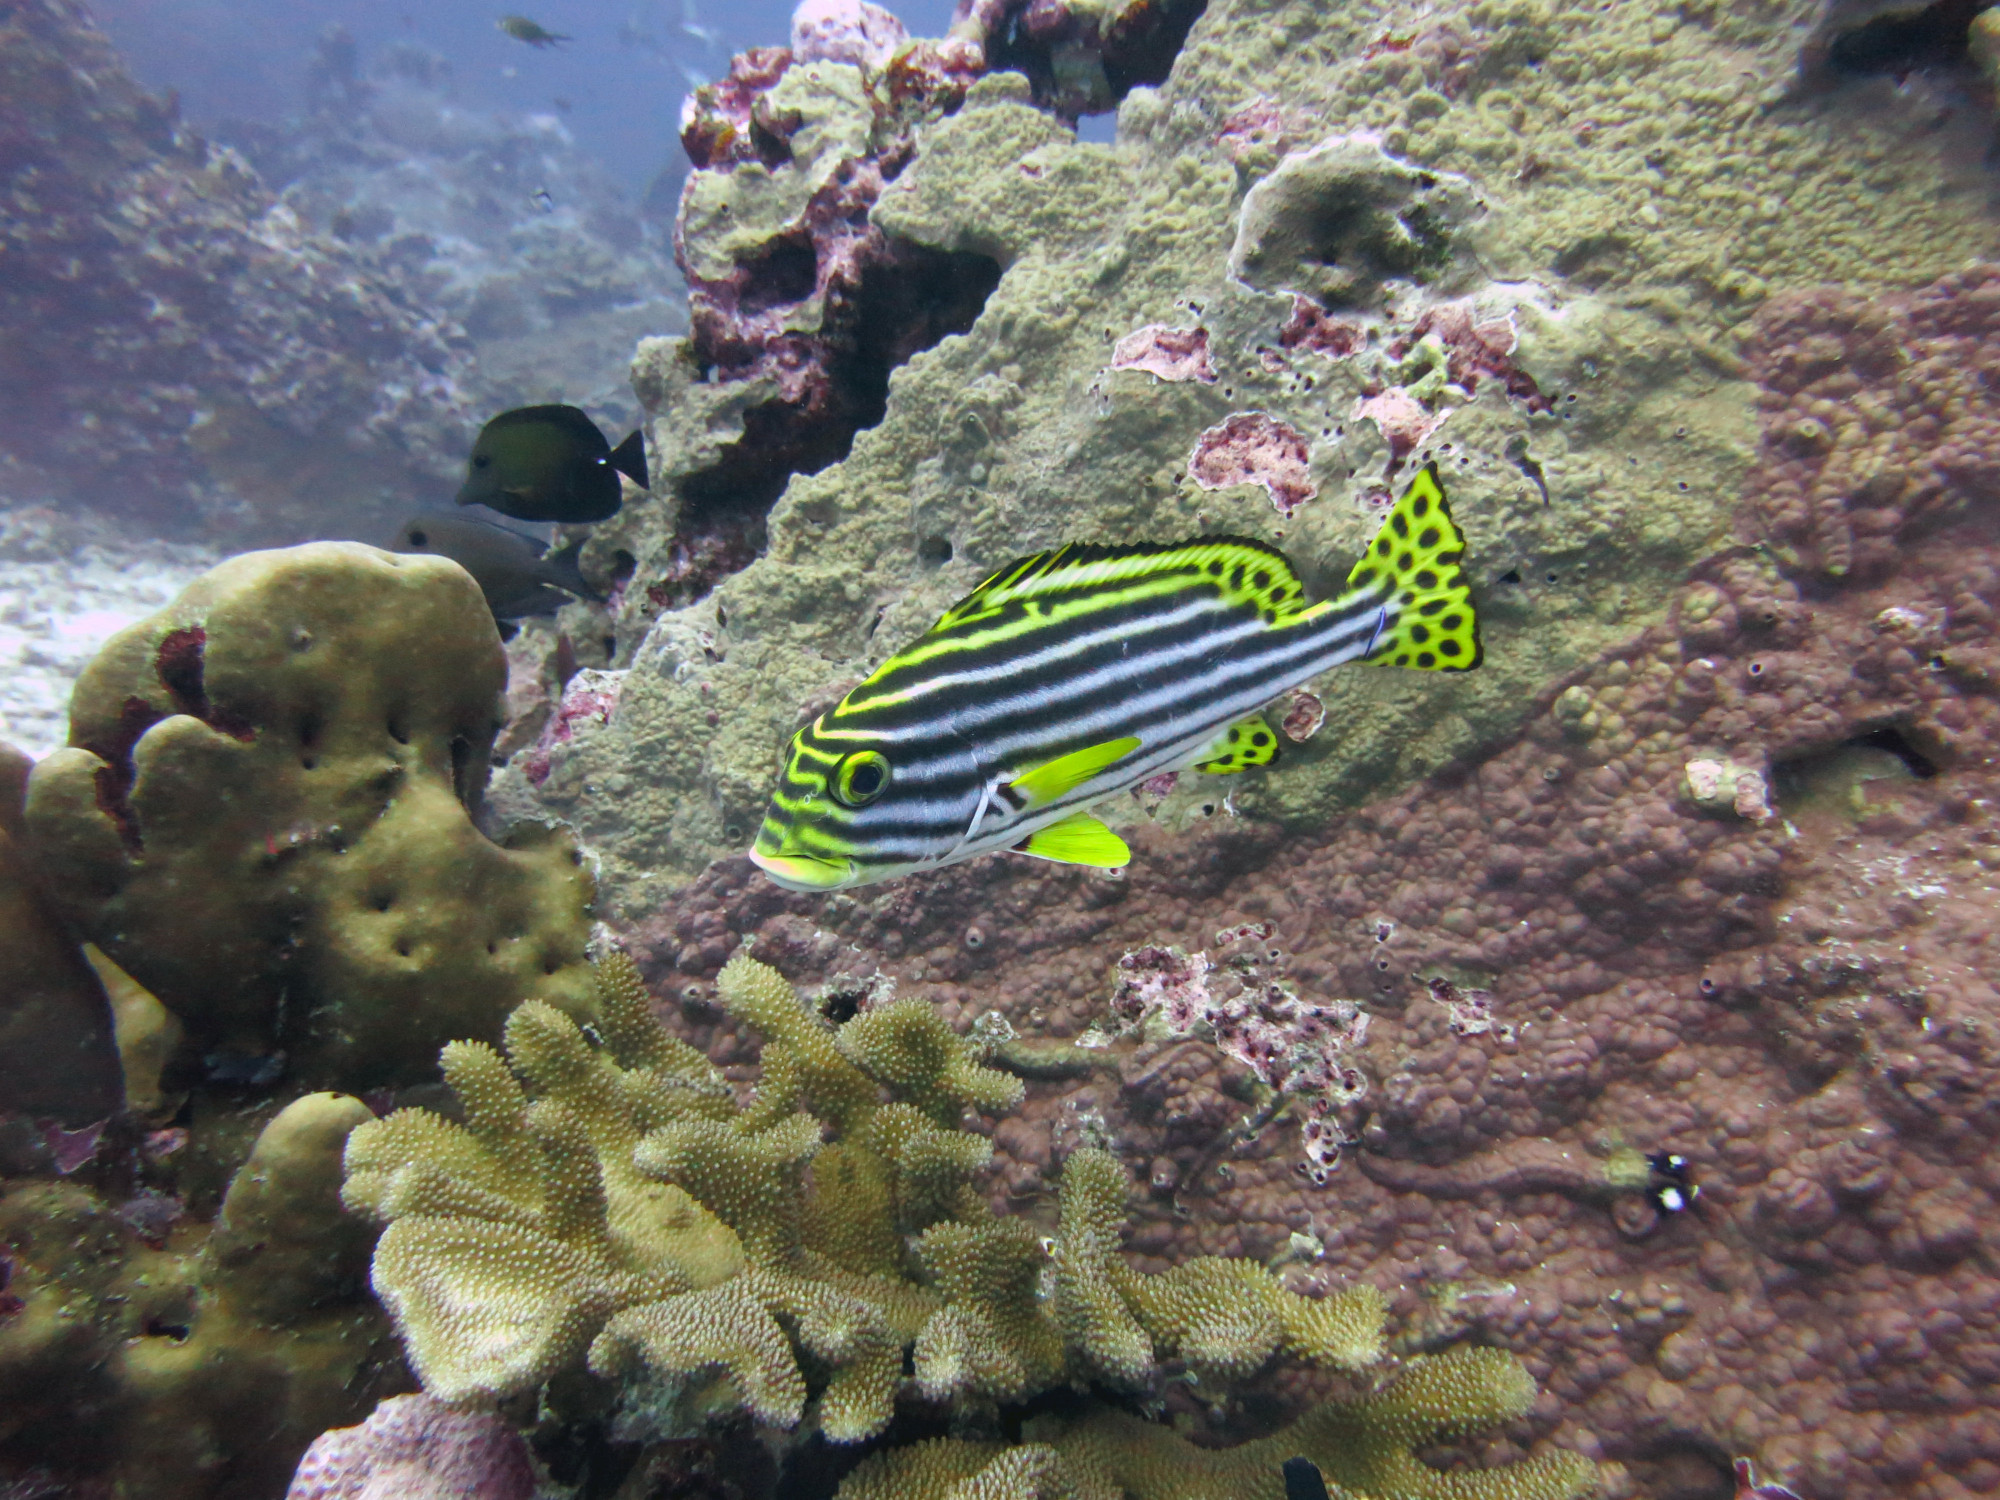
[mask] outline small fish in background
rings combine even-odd
[[[554,96],[551,101],[554,108],[560,113],[567,114],[573,112],[574,106],[573,101],[564,96]]]
[[[1282,1467],[1285,1483],[1286,1500],[1330,1500],[1329,1491],[1319,1468],[1305,1457],[1295,1457],[1286,1461]]]
[[[518,15],[510,14],[499,18],[496,23],[497,29],[512,38],[541,49],[546,49],[575,38],[567,35],[550,32],[532,19]]]
[[[819,891],[871,884],[1002,850],[1112,871],[1130,863],[1130,847],[1086,808],[1171,770],[1234,774],[1275,760],[1279,738],[1263,717],[1267,704],[1331,668],[1361,660],[1427,670],[1470,671],[1482,660],[1477,614],[1460,566],[1465,547],[1433,464],[1421,470],[1391,509],[1337,597],[1311,604],[1289,558],[1263,542],[1213,535],[1170,544],[1071,544],[1005,565],[795,736],[749,858],[782,887]]]
[[[485,424],[473,446],[465,481],[455,498],[458,505],[480,504],[519,520],[581,523],[605,520],[618,512],[622,499],[618,476],[622,472],[642,488],[648,487],[642,435],[636,430],[613,450],[596,424],[580,409],[565,405],[539,405],[505,411]]]
[[[550,214],[555,212],[555,201],[550,193],[543,187],[537,190],[532,196],[532,200],[543,213]]]
[[[399,529],[391,551],[442,556],[459,564],[477,583],[497,621],[509,621],[533,615],[552,613],[573,596],[595,602],[602,598],[581,575],[576,560],[582,541],[549,553],[538,540],[492,522],[446,512],[413,515]]]

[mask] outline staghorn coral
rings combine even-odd
[[[864,1012],[833,1030],[810,1011],[776,971],[740,955],[718,977],[720,1003],[765,1036],[762,1083],[742,1106],[703,1057],[656,1026],[632,961],[614,952],[599,962],[602,1049],[550,1006],[530,1001],[508,1022],[505,1056],[476,1042],[445,1048],[444,1076],[464,1105],[464,1124],[406,1109],[357,1130],[348,1145],[346,1203],[386,1220],[373,1276],[429,1392],[452,1403],[529,1391],[580,1362],[607,1378],[651,1374],[789,1428],[816,1396],[819,1428],[835,1442],[859,1441],[885,1427],[909,1349],[919,1390],[933,1400],[1016,1401],[1068,1378],[1094,1374],[1130,1387],[1147,1384],[1157,1359],[1174,1355],[1215,1385],[1256,1373],[1279,1349],[1333,1368],[1360,1368],[1380,1356],[1383,1301],[1370,1287],[1315,1301],[1292,1294],[1257,1265],[1205,1258],[1154,1278],[1133,1271],[1118,1253],[1127,1182],[1121,1165],[1101,1151],[1074,1154],[1063,1181],[1060,1228],[1047,1250],[1022,1221],[995,1217],[968,1184],[991,1155],[988,1141],[957,1129],[967,1108],[1002,1109],[1020,1101],[1019,1082],[983,1068],[930,1007],[906,1000]],[[1045,1306],[1037,1284],[1053,1262],[1055,1293]]]
[[[85,672],[72,701],[71,744],[35,765],[27,792],[27,837],[57,910],[173,1012],[187,1030],[182,1083],[223,1059],[349,1090],[412,1082],[446,1038],[496,1035],[502,1016],[528,995],[585,1011],[589,993],[583,954],[592,884],[571,841],[547,827],[526,824],[495,845],[474,828],[506,671],[490,615],[468,576],[452,562],[330,543],[238,556],[207,572],[162,611],[116,635]]]
[[[1535,1383],[1513,1356],[1492,1349],[1462,1349],[1409,1361],[1385,1388],[1363,1397],[1321,1404],[1280,1432],[1226,1449],[1199,1447],[1167,1428],[1114,1410],[1099,1410],[1074,1423],[1037,1422],[1023,1447],[940,1438],[872,1457],[842,1484],[839,1500],[1280,1500],[1287,1493],[1280,1466],[1295,1455],[1317,1464],[1332,1494],[1345,1500],[1573,1500],[1594,1488],[1593,1465],[1571,1452],[1549,1452],[1485,1470],[1438,1471],[1414,1456],[1425,1446],[1478,1433],[1518,1418],[1534,1402]]]

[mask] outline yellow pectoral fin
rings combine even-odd
[[[1194,764],[1194,769],[1211,774],[1229,774],[1275,761],[1278,755],[1277,738],[1261,716],[1254,716],[1230,726],[1203,752],[1204,758]]]
[[[1102,822],[1086,813],[1076,812],[1034,833],[1017,848],[1021,852],[1053,861],[1108,869],[1122,868],[1130,862],[1130,850],[1123,840]]]
[[[1046,806],[1060,798],[1138,748],[1141,742],[1137,737],[1128,736],[1074,751],[1032,769],[1015,778],[1009,785],[1023,797],[1030,808]]]

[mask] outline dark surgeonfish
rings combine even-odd
[[[583,578],[576,563],[581,540],[558,551],[545,553],[541,542],[505,527],[473,517],[441,512],[417,514],[401,525],[391,550],[402,553],[423,553],[450,558],[470,573],[497,619],[508,620],[553,612],[573,596],[598,602],[602,598]]]
[[[496,24],[498,29],[510,37],[541,49],[546,49],[574,38],[567,35],[550,32],[532,19],[518,15],[510,14],[499,18]]]
[[[1229,774],[1275,759],[1278,739],[1261,714],[1270,701],[1337,665],[1358,660],[1449,672],[1476,668],[1482,656],[1476,614],[1459,565],[1465,546],[1432,465],[1420,473],[1393,507],[1338,597],[1311,604],[1287,557],[1262,542],[1211,536],[1169,545],[1070,545],[1003,566],[792,740],[781,778],[749,857],[782,886],[813,891],[865,885],[1007,849],[1061,862],[1116,870],[1131,859],[1126,843],[1085,808],[1156,775],[1186,767]]]
[[[600,521],[615,515],[621,505],[620,472],[645,489],[648,484],[642,437],[636,429],[614,450],[585,412],[568,405],[538,405],[503,412],[484,425],[472,449],[466,478],[455,499],[459,505],[481,504],[519,520],[577,523]]]
[[[1329,1492],[1319,1468],[1305,1457],[1295,1457],[1286,1461],[1282,1467],[1286,1489],[1286,1500],[1330,1500]]]

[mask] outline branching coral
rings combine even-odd
[[[346,1202],[390,1221],[375,1254],[374,1279],[431,1394],[455,1402],[527,1391],[580,1361],[607,1378],[647,1372],[685,1386],[719,1371],[739,1404],[767,1423],[793,1426],[817,1394],[819,1426],[834,1441],[859,1441],[886,1426],[909,1349],[918,1388],[931,1399],[1018,1400],[1073,1376],[1141,1386],[1161,1358],[1177,1355],[1206,1383],[1254,1374],[1279,1348],[1332,1367],[1357,1368],[1380,1358],[1384,1300],[1366,1286],[1319,1302],[1296,1295],[1252,1262],[1203,1258],[1156,1277],[1135,1272],[1118,1253],[1127,1184],[1123,1167],[1103,1151],[1076,1152],[1063,1181],[1060,1231],[1046,1247],[1023,1221],[996,1218],[969,1183],[991,1156],[987,1140],[957,1127],[967,1108],[998,1110],[1020,1101],[1020,1082],[977,1065],[977,1051],[922,1002],[893,1002],[830,1028],[770,969],[739,954],[717,979],[721,1004],[764,1034],[762,1085],[741,1105],[706,1060],[653,1023],[635,966],[618,953],[598,964],[603,1047],[550,1005],[528,1002],[508,1022],[505,1056],[476,1042],[444,1050],[445,1077],[464,1105],[464,1124],[410,1109],[358,1128],[348,1145]]]
[[[1335,1496],[1372,1500],[1566,1500],[1588,1492],[1593,1466],[1578,1455],[1557,1451],[1487,1470],[1439,1472],[1414,1456],[1419,1447],[1488,1430],[1523,1414],[1535,1398],[1534,1382],[1513,1355],[1493,1349],[1469,1348],[1412,1360],[1385,1389],[1353,1401],[1324,1403],[1279,1433],[1223,1450],[1200,1448],[1163,1426],[1107,1409],[1020,1446],[940,1439],[877,1455],[859,1468],[840,1488],[840,1500],[1248,1500],[1281,1500],[1287,1491],[1280,1467],[1287,1458],[1303,1455],[1318,1466]]]

